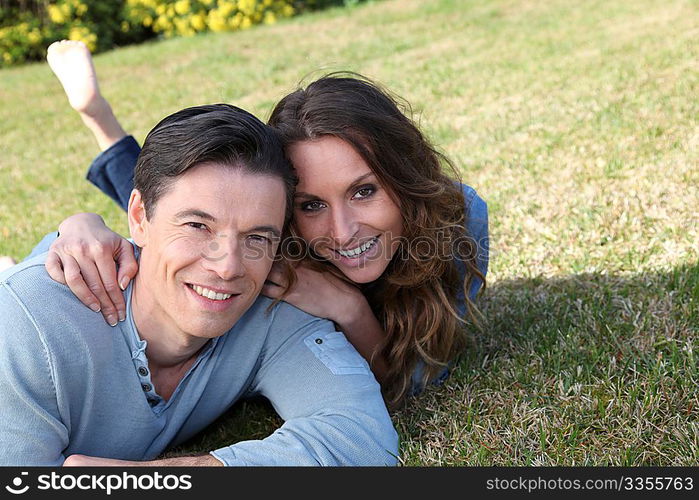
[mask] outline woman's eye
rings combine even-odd
[[[318,201],[311,201],[309,202],[305,202],[300,205],[301,210],[304,211],[308,212],[312,212],[320,210],[324,208],[324,204]]]
[[[188,225],[186,226],[199,230],[206,230],[207,228],[207,226],[205,224],[196,222],[189,222],[185,224]]]
[[[364,186],[358,189],[353,197],[353,199],[361,199],[366,198],[372,195],[376,190],[374,186]]]

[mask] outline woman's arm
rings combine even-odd
[[[385,357],[379,352],[375,353],[377,346],[382,344],[385,334],[381,325],[371,309],[365,297],[358,288],[341,280],[330,273],[315,271],[301,264],[296,269],[297,280],[282,300],[312,315],[333,321],[354,347],[368,362],[377,380],[382,383],[387,372],[387,363]],[[273,299],[280,298],[288,286],[280,269],[273,268],[261,293]]]
[[[373,312],[363,294],[359,293],[354,305],[349,305],[345,310],[345,314],[333,320],[359,353],[366,359],[379,383],[383,383],[388,370],[387,360],[381,352],[376,352],[376,348],[382,344],[385,336],[383,328]]]
[[[82,302],[96,312],[101,312],[108,324],[115,326],[117,321],[125,319],[126,307],[122,292],[137,273],[138,266],[131,243],[109,229],[99,215],[88,213],[74,215],[64,220],[59,226],[59,237],[51,244],[45,265],[48,273],[55,281],[67,285]]]

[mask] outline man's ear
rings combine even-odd
[[[129,228],[131,236],[137,246],[142,248],[146,246],[148,231],[148,221],[146,216],[146,212],[140,192],[136,189],[133,189],[130,196],[127,212]]]

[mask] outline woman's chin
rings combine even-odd
[[[334,264],[348,279],[357,284],[367,284],[377,280],[383,273],[388,266],[388,262],[384,265],[380,262],[373,262],[367,265],[359,267],[350,267],[334,262]]]

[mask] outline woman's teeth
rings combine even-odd
[[[233,295],[231,294],[218,293],[212,290],[195,285],[189,285],[195,292],[201,296],[208,298],[212,300],[225,300],[231,297]]]
[[[360,255],[364,253],[376,244],[377,240],[376,237],[353,249],[347,250],[336,250],[341,256],[349,258],[355,258]]]

